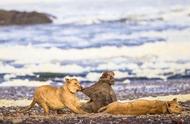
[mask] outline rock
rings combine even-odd
[[[52,21],[48,15],[46,14],[33,11],[34,12],[26,12],[12,11],[0,10],[0,25],[20,25],[35,24],[39,24],[52,23]]]
[[[15,110],[9,110],[10,113],[15,113],[17,111]]]

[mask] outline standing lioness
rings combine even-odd
[[[58,88],[48,85],[41,86],[36,89],[34,95],[32,103],[23,111],[27,111],[31,109],[36,103],[44,109],[45,114],[49,113],[49,109],[56,110],[61,109],[65,107],[67,107],[73,111],[73,112],[78,113],[87,113],[80,108],[80,103],[79,99],[75,96],[75,94],[77,91],[81,91],[82,87],[80,85],[79,81],[76,79],[66,79],[64,86]]]
[[[118,114],[133,115],[153,114],[164,114],[177,113],[181,113],[182,109],[182,107],[178,104],[177,99],[173,99],[172,101],[168,101],[150,100],[135,100],[131,102],[123,102],[125,103],[118,102],[114,102],[106,106],[99,109],[99,112],[114,114]]]

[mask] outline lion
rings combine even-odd
[[[119,102],[114,102],[110,104],[99,109],[98,112],[113,114],[133,115],[137,115],[154,114],[169,114],[174,113],[178,114],[182,112],[182,108],[178,103],[176,98],[172,99],[174,100],[169,101],[151,100],[136,100],[129,102],[123,102],[125,103]]]
[[[59,110],[65,107],[67,107],[73,111],[73,112],[82,114],[86,113],[88,113],[81,109],[80,101],[75,95],[77,91],[81,91],[82,89],[82,88],[78,80],[74,78],[72,79],[70,79],[66,78],[65,81],[66,81],[64,85],[64,86],[57,88],[50,85],[47,85],[41,86],[35,89],[34,95],[32,103],[24,110],[21,112],[25,112],[31,109],[36,103],[41,107],[43,108],[45,114],[48,114],[50,109],[53,110]]]
[[[114,91],[111,86],[114,84],[114,72],[110,71],[105,71],[100,78],[98,82],[97,82],[93,85],[89,87],[83,89],[82,92],[90,98],[90,100],[86,103],[82,105],[82,108],[86,111],[90,113],[96,113],[98,110],[99,109],[104,106],[115,101],[117,101],[116,95]]]

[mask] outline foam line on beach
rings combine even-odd
[[[13,61],[11,64],[0,62],[0,73],[9,73],[19,75],[27,74],[31,74],[37,72],[65,73],[78,73],[89,72],[92,70],[105,70],[109,69],[112,70],[131,69],[136,77],[159,77],[163,78],[168,77],[163,74],[166,73],[171,73],[176,74],[185,72],[185,69],[189,69],[190,65],[189,59],[190,57],[190,43],[184,41],[184,37],[181,42],[169,42],[148,43],[140,46],[128,47],[124,46],[120,47],[109,46],[100,48],[74,49],[64,50],[57,48],[52,48],[48,49],[42,48],[38,48],[31,46],[0,46],[0,60],[5,61]],[[100,63],[96,64],[96,68],[88,64],[84,66],[79,63],[87,61],[90,63],[98,60]],[[61,63],[68,61],[75,61],[75,64],[66,64],[62,65]],[[184,36],[187,36],[188,31],[184,31]],[[15,65],[24,65],[20,67],[15,67]],[[112,51],[112,54],[110,54],[106,51]],[[109,63],[105,63],[104,60],[109,61]],[[120,61],[122,57],[123,58],[123,62]],[[138,65],[138,63],[143,63],[142,65]],[[190,38],[186,37],[187,41]],[[175,40],[171,38],[170,40]]]

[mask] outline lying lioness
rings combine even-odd
[[[81,87],[78,80],[76,79],[66,79],[65,85],[61,87],[58,88],[48,85],[41,86],[36,89],[34,95],[32,103],[24,110],[21,112],[24,112],[30,110],[36,103],[42,107],[44,111],[45,114],[49,113],[49,109],[56,110],[63,109],[61,108],[67,107],[73,111],[73,112],[78,113],[87,113],[80,108],[80,103],[79,99],[75,96],[75,94],[77,91],[81,91],[82,88]]]
[[[99,109],[98,112],[114,114],[134,115],[154,114],[164,114],[177,113],[181,113],[182,109],[178,103],[176,98],[171,101],[167,101],[151,100],[137,100],[130,102],[123,102],[125,103],[118,102],[114,102],[106,106]]]

